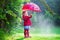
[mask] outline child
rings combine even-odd
[[[30,18],[32,18],[32,14],[29,15],[29,17],[27,11],[23,11],[23,15],[22,18],[23,16],[24,26],[24,36],[25,38],[29,38],[30,37],[29,33],[29,29],[31,25],[31,21]]]

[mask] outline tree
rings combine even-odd
[[[46,1],[47,0],[39,0],[45,7],[52,15],[54,15],[54,11],[50,8]]]
[[[0,29],[3,29],[2,30],[2,31],[6,33],[10,33],[13,27],[17,27],[18,26],[22,24],[20,24],[21,20],[22,12],[22,7],[24,3],[25,2],[29,2],[31,0],[0,0]],[[1,30],[0,30],[0,31],[1,31]]]

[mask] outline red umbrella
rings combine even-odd
[[[39,6],[37,4],[29,2],[29,3],[24,4],[22,10],[26,10],[25,11],[29,10],[37,12],[41,12],[41,10]]]

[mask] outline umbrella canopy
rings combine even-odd
[[[41,11],[40,7],[36,4],[31,2],[24,4],[22,8],[22,10],[26,10],[25,11],[29,10],[37,12],[41,12]]]

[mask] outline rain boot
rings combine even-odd
[[[24,38],[27,38],[28,37],[27,33],[27,29],[24,29]]]
[[[32,38],[31,37],[29,34],[29,30],[27,30],[27,34],[28,38]]]

